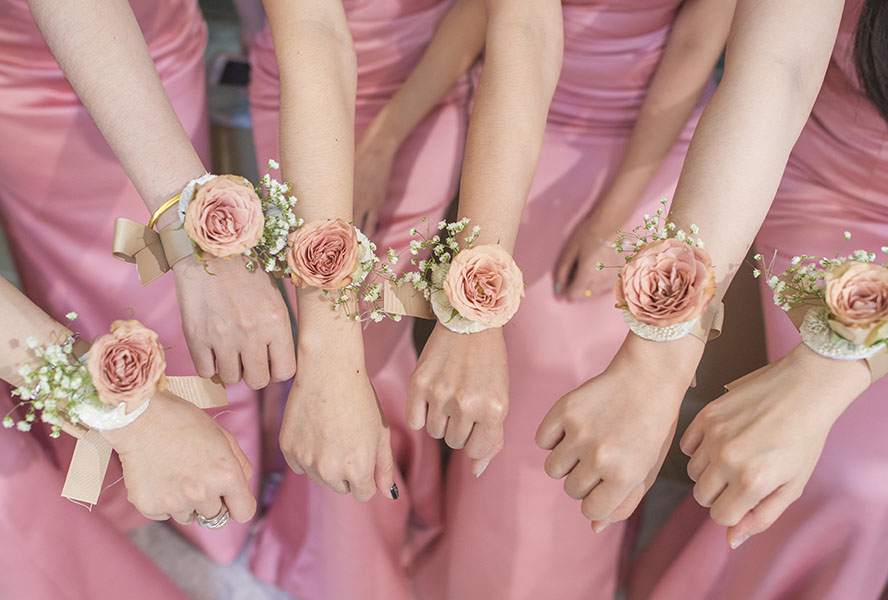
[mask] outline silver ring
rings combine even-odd
[[[223,502],[222,507],[217,515],[211,518],[207,518],[199,514],[197,514],[196,520],[198,525],[210,529],[218,529],[223,527],[229,522],[230,514],[227,506]]]

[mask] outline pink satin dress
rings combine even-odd
[[[132,315],[159,333],[166,350],[169,375],[195,374],[183,335],[171,274],[143,288],[133,265],[117,260],[110,254],[115,217],[127,217],[145,223],[150,215],[130,181],[62,73],[41,36],[24,0],[0,0],[0,137],[0,215],[25,294],[56,319],[66,323],[64,315],[73,310],[79,315],[74,328],[89,340],[107,331],[112,321]],[[62,541],[51,556],[59,562],[42,566],[59,585],[99,584],[85,579],[97,575],[86,568],[78,570],[72,554],[91,555],[95,565],[129,570],[134,576],[116,597],[165,598],[147,581],[160,577],[152,563],[135,552],[121,532],[149,523],[127,501],[123,482],[106,488],[92,514],[60,497],[61,483],[73,446],[73,440],[65,436],[47,443],[47,456],[41,464],[39,451],[31,451],[31,467],[0,478],[4,508],[16,497],[29,502],[31,518],[9,521],[10,536],[3,536],[3,547],[44,547]],[[196,3],[191,0],[133,1],[133,7],[162,81],[178,115],[202,157],[209,158],[203,56],[207,31]],[[238,437],[242,447],[258,467],[258,421],[255,394],[240,384],[229,389],[230,405],[218,419]],[[211,531],[192,526],[180,529],[215,560],[227,562],[235,558],[245,542],[250,527],[232,523],[222,530]],[[1,455],[8,456],[22,444],[14,436],[3,434]],[[49,516],[60,520],[52,535],[32,522]],[[121,478],[120,465],[114,457],[106,481],[106,486]],[[112,588],[107,588],[104,596],[84,593],[76,597],[108,597]],[[0,580],[0,592],[11,578]],[[30,580],[25,569],[17,577]],[[94,535],[84,538],[92,523]],[[2,404],[10,403],[5,392]]]
[[[472,600],[557,598],[561,600],[613,599],[625,530],[624,523],[614,524],[600,534],[593,533],[578,504],[564,493],[563,482],[550,479],[542,469],[547,454],[533,442],[537,427],[554,402],[606,368],[628,331],[609,293],[575,304],[553,295],[553,272],[563,241],[605,191],[616,170],[663,49],[680,2],[673,0],[563,2],[564,55],[562,72],[550,110],[541,156],[521,223],[514,255],[528,285],[520,310],[504,330],[509,357],[510,407],[505,426],[506,447],[479,478],[472,477],[469,458],[462,452],[452,453],[446,479],[446,530],[426,580],[423,598]],[[642,198],[631,223],[656,210],[660,198],[672,196],[698,113],[698,109]]]
[[[326,600],[350,598],[396,600],[414,597],[410,575],[420,566],[432,541],[440,534],[443,504],[441,455],[437,440],[408,428],[405,419],[407,384],[416,362],[409,320],[372,324],[363,332],[368,371],[390,426],[400,498],[395,502],[377,495],[365,505],[348,496],[341,496],[287,470],[281,487],[255,538],[251,555],[252,570],[258,577],[273,582],[303,600]],[[405,249],[409,244],[409,230],[427,216],[434,223],[442,218],[456,191],[466,132],[469,80],[466,76],[405,141],[395,161],[375,240],[379,248]],[[343,0],[357,55],[356,139],[406,79],[419,60],[439,22],[451,5],[450,0]],[[251,57],[253,68],[250,95],[257,159],[262,173],[269,158],[278,158],[279,81],[270,32],[266,29],[257,39]]]
[[[679,599],[770,600],[778,598],[860,600],[880,598],[888,576],[888,438],[883,427],[888,419],[888,378],[883,378],[858,397],[832,427],[821,457],[804,492],[767,531],[751,538],[736,550],[730,550],[725,541],[725,528],[715,525],[690,496],[673,515],[633,567],[631,599]],[[769,257],[777,250],[780,269],[796,254],[830,256],[843,247],[843,231],[853,233],[841,252],[862,249],[878,253],[888,238],[888,126],[860,89],[853,61],[854,37],[862,0],[848,1],[827,76],[810,118],[792,154],[774,204],[756,240],[757,251]],[[782,311],[772,304],[770,289],[762,290],[769,360],[777,359],[800,342],[799,335]]]

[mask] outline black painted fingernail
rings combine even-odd
[[[390,489],[390,493],[393,500],[397,500],[399,497],[399,491],[398,487],[396,483],[393,483]]]

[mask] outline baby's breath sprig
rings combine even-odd
[[[41,421],[52,425],[50,437],[59,438],[63,421],[78,423],[77,408],[86,402],[99,403],[98,395],[92,384],[86,365],[77,359],[73,350],[74,338],[70,337],[56,342],[41,345],[37,339],[30,337],[25,340],[27,346],[38,360],[24,364],[17,370],[24,383],[12,390],[11,395],[19,399],[1,421],[5,429],[14,427],[23,432],[29,431],[39,415]],[[16,421],[11,414],[18,409],[23,409],[24,417]],[[78,316],[72,311],[66,315],[70,325]]]
[[[876,263],[877,254],[858,249],[846,256],[841,255],[844,243],[833,257],[823,257],[803,254],[792,257],[787,267],[781,272],[775,271],[776,251],[770,262],[766,263],[761,253],[757,254],[752,258],[762,266],[753,268],[753,277],[758,278],[764,275],[767,284],[772,291],[774,303],[786,312],[797,306],[802,305],[821,306],[825,296],[825,278],[829,270],[846,262]],[[851,233],[845,230],[843,236],[845,243],[851,239]],[[882,246],[881,253],[888,256],[888,246]],[[888,268],[888,260],[881,265]]]
[[[352,276],[352,283],[343,289],[334,291],[322,290],[323,294],[331,298],[334,305],[334,310],[342,310],[348,318],[360,322],[381,322],[384,318],[389,317],[396,322],[401,320],[401,315],[390,315],[384,311],[381,305],[383,290],[383,284],[377,280],[381,278],[389,278],[392,271],[386,262],[382,262],[376,254],[377,248],[376,244],[370,241],[360,230],[356,230],[358,234],[359,250],[358,266]],[[390,248],[388,252],[390,258],[393,252]]]
[[[689,224],[689,231],[685,231],[668,219],[667,208],[668,200],[662,197],[659,202],[661,205],[654,215],[647,214],[643,215],[643,223],[634,227],[629,233],[618,229],[616,241],[611,245],[617,254],[622,254],[627,264],[644,245],[653,242],[673,238],[699,248],[704,249],[703,240],[698,236],[699,228],[694,224]],[[622,265],[606,265],[599,261],[596,265],[598,271],[608,268],[622,269]]]
[[[410,231],[411,236],[418,238],[411,241],[408,251],[413,257],[409,261],[418,268],[399,275],[392,273],[391,280],[396,285],[410,284],[428,300],[433,292],[442,289],[443,277],[436,267],[451,262],[454,256],[464,249],[471,248],[480,233],[480,226],[475,226],[465,235],[470,219],[464,218],[455,222],[439,221],[436,232],[432,234],[431,225],[426,217],[421,220],[426,226],[424,233],[414,227]],[[389,250],[389,261],[394,265],[397,261],[394,251]],[[459,243],[462,235],[463,246]],[[420,253],[428,253],[421,257]]]
[[[271,158],[268,162],[268,168],[255,190],[261,201],[265,220],[263,235],[259,243],[244,254],[247,259],[246,268],[253,272],[259,265],[265,272],[278,274],[285,277],[290,275],[290,269],[286,261],[287,239],[292,231],[303,225],[303,220],[296,217],[293,209],[298,199],[291,194],[292,186],[289,182],[281,182],[271,176],[269,171],[279,169],[279,164]]]

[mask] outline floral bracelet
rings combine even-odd
[[[166,386],[164,351],[156,333],[134,320],[117,320],[111,326],[110,332],[95,341],[85,357],[77,357],[74,348],[74,337],[55,343],[41,344],[34,338],[28,338],[25,343],[39,360],[36,364],[26,363],[17,370],[23,382],[11,392],[19,400],[10,412],[18,408],[25,408],[25,416],[17,422],[8,413],[2,421],[4,427],[28,431],[40,412],[40,420],[52,426],[51,437],[58,437],[64,423],[83,424],[92,429],[107,430],[122,428],[134,421],[147,410],[151,397]],[[78,316],[70,312],[68,317],[71,322]]]
[[[433,235],[427,226],[425,236],[414,227],[409,233],[420,238],[411,241],[409,252],[415,256],[424,250],[430,251],[428,257],[423,259],[412,258],[410,263],[418,268],[400,275],[391,275],[393,285],[409,284],[429,302],[434,315],[442,325],[457,333],[470,334],[505,325],[516,313],[524,293],[523,275],[509,252],[497,244],[475,245],[481,227],[475,226],[463,239],[464,244],[459,244],[459,236],[465,232],[470,220],[465,218],[454,223],[438,222],[438,232]],[[392,250],[388,250],[389,262],[395,264],[398,258]]]
[[[816,353],[829,358],[844,360],[866,360],[871,371],[873,382],[888,372],[888,269],[888,264],[876,264],[876,253],[858,249],[847,256],[840,256],[839,251],[832,258],[806,255],[793,256],[784,272],[775,272],[773,262],[766,264],[761,254],[754,255],[763,268],[754,268],[753,275],[757,278],[764,274],[773,293],[773,302],[785,311],[799,330],[803,343]],[[843,232],[846,242],[851,236],[850,232]],[[881,247],[881,252],[888,255],[888,247]]]
[[[618,231],[618,239],[613,245],[617,253],[625,257],[615,289],[616,307],[622,310],[624,321],[635,334],[652,341],[672,341],[690,334],[705,340],[711,337],[710,332],[713,322],[720,322],[720,306],[715,310],[708,310],[716,289],[715,277],[710,258],[697,234],[699,229],[694,225],[690,225],[690,234],[678,228],[664,216],[667,201],[663,199],[655,216],[645,215],[643,224],[635,227],[631,233]],[[606,266],[598,263],[598,270]],[[702,317],[708,322],[701,324]]]

